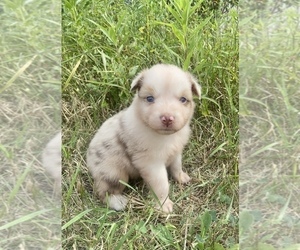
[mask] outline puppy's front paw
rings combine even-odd
[[[167,199],[164,201],[163,201],[162,205],[158,204],[156,208],[163,211],[163,212],[168,213],[172,213],[173,209],[173,203],[169,198]]]
[[[181,172],[179,176],[179,178],[178,182],[183,184],[187,183],[192,179],[188,176],[189,175],[183,172]]]
[[[120,195],[110,195],[108,198],[108,203],[109,207],[117,211],[119,211],[124,210],[128,201],[128,199],[122,195],[118,194]]]

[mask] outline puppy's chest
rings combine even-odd
[[[128,136],[124,135],[122,140],[126,146],[123,148],[128,152],[126,152],[130,157],[132,161],[143,159],[147,160],[156,159],[162,161],[166,163],[169,159],[175,155],[180,154],[183,148],[183,143],[175,139],[169,138],[163,135],[161,139],[160,136],[155,137],[145,136]]]

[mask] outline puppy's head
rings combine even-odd
[[[200,98],[201,94],[201,89],[196,80],[190,73],[184,71],[173,65],[158,64],[149,69],[142,71],[133,81],[131,85],[131,90],[136,90],[137,92],[133,103],[137,116],[150,128],[161,134],[171,134],[178,131],[188,124],[193,114],[194,109],[193,94]]]

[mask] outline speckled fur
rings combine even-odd
[[[190,74],[173,65],[158,64],[138,74],[131,84],[131,89],[137,92],[133,101],[129,107],[110,118],[102,125],[90,143],[87,154],[87,164],[95,182],[94,188],[100,199],[107,203],[113,210],[123,210],[128,200],[121,194],[125,186],[119,182],[120,180],[127,183],[130,178],[142,177],[155,194],[159,200],[157,207],[168,213],[172,212],[173,202],[168,198],[169,188],[167,169],[175,180],[181,183],[187,183],[191,178],[182,171],[181,158],[182,151],[189,138],[190,130],[189,125],[194,109],[193,95],[200,96],[202,91],[195,78]],[[149,96],[154,98],[153,103]]]

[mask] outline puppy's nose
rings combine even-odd
[[[175,118],[172,116],[164,115],[160,117],[161,120],[163,124],[167,127],[169,127],[173,122]]]

